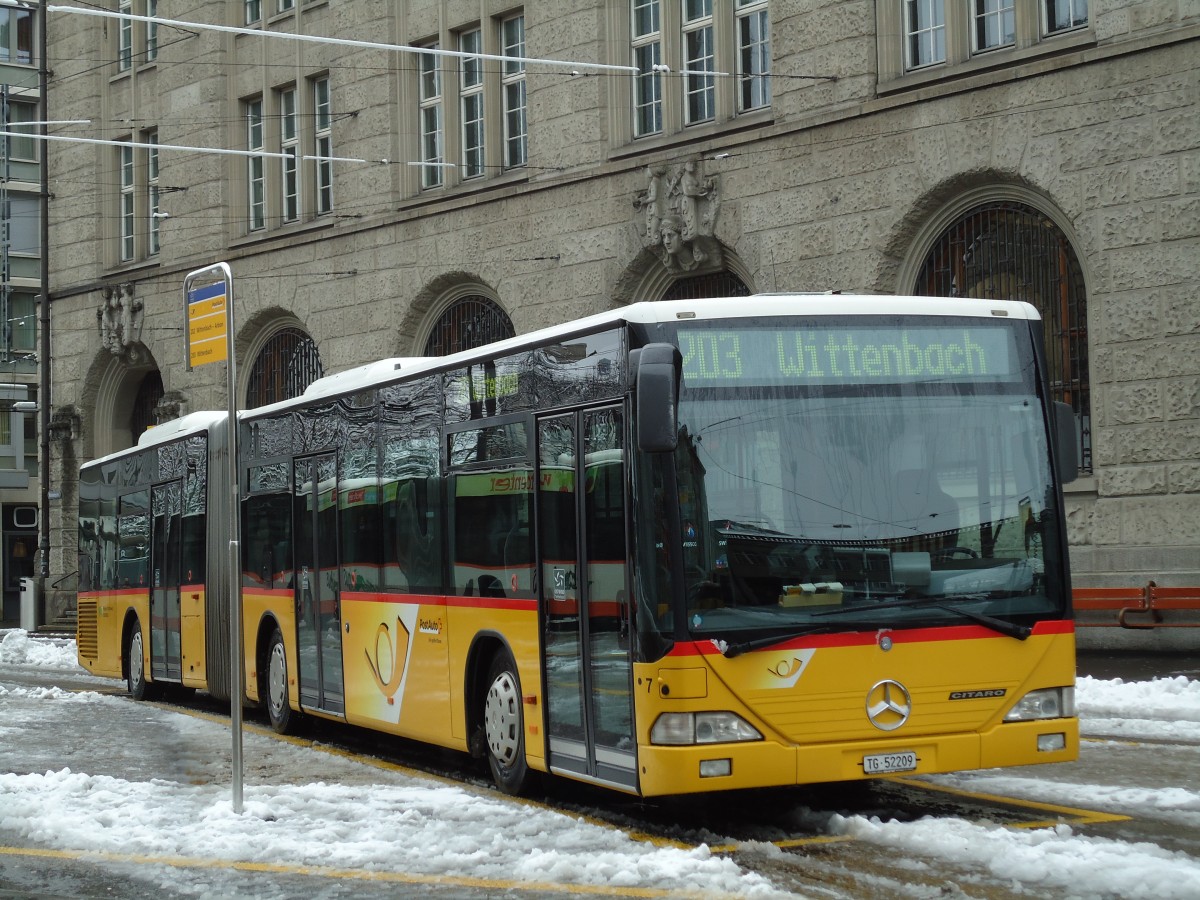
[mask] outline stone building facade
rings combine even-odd
[[[54,578],[74,570],[74,467],[126,445],[153,420],[226,405],[224,366],[184,366],[183,278],[189,270],[227,260],[235,276],[239,405],[285,396],[314,378],[383,357],[439,353],[491,335],[523,332],[636,300],[714,293],[821,291],[987,295],[1031,300],[1043,311],[1057,395],[1075,407],[1084,472],[1068,491],[1074,580],[1081,585],[1200,584],[1200,8],[1194,0],[545,0],[251,0],[240,2],[109,0],[99,5],[140,16],[160,9],[175,25],[53,12],[49,26],[52,118],[92,120],[51,133],[111,142],[50,144],[54,445]]]

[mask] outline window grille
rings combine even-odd
[[[324,374],[318,350],[314,340],[298,328],[290,327],[279,330],[270,337],[256,358],[249,377],[246,403],[249,409],[298,396],[314,381]]]
[[[661,298],[663,300],[685,300],[712,297],[734,297],[749,296],[752,292],[738,276],[729,272],[719,272],[679,279],[670,286]]]
[[[424,351],[424,356],[442,356],[477,347],[514,336],[515,330],[507,314],[495,303],[484,296],[470,295],[457,300],[441,314],[434,326],[426,343]]]
[[[164,395],[164,387],[160,372],[153,371],[146,374],[143,378],[134,401],[130,416],[130,430],[133,443],[137,442],[138,438],[151,427],[157,424],[155,410]]]
[[[915,292],[932,296],[969,297],[1027,301],[1037,308],[1043,319],[1045,350],[1053,399],[1069,404],[1075,412],[1080,470],[1089,474],[1092,470],[1089,370],[1085,287],[1079,262],[1065,234],[1048,218],[1031,207],[1015,202],[980,204],[946,230],[930,252],[918,276]]]

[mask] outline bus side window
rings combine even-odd
[[[149,584],[149,549],[150,527],[148,490],[129,492],[120,498],[120,515],[118,524],[119,544],[117,563],[117,586],[121,588],[130,587],[148,588]]]
[[[117,587],[117,559],[119,542],[118,531],[118,505],[114,487],[109,485],[102,488],[98,524],[98,538],[100,545],[100,553],[98,578],[100,590],[111,590]]]

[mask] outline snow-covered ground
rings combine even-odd
[[[208,764],[198,758],[186,762],[192,777],[139,779],[127,772],[116,775],[62,769],[15,775],[5,761],[6,734],[30,727],[54,728],[80,715],[80,706],[129,703],[122,698],[99,692],[19,687],[4,676],[17,670],[60,671],[75,680],[87,675],[76,665],[74,641],[35,639],[16,629],[0,639],[0,824],[5,842],[52,849],[152,856],[320,866],[450,879],[462,886],[510,885],[611,886],[713,895],[772,896],[782,893],[764,877],[706,849],[643,843],[607,826],[534,805],[519,804],[460,785],[402,773],[369,771],[362,777],[322,781],[311,750],[247,733],[246,758],[277,755],[282,770],[300,774],[288,780],[246,778],[243,815],[234,815],[228,782],[195,775]],[[1079,833],[1067,825],[1038,829],[1017,829],[942,817],[903,823],[859,816],[832,815],[826,830],[885,849],[984,873],[1032,896],[1200,898],[1200,859],[1146,843],[1132,843]],[[1076,697],[1085,734],[1189,743],[1200,742],[1200,683],[1182,677],[1132,683],[1080,677]],[[997,770],[931,779],[941,784],[1073,806],[1139,812],[1200,833],[1200,790],[1188,783],[1169,788],[1069,784]],[[138,715],[161,717],[186,745],[228,752],[228,726],[138,704]],[[187,889],[189,872],[163,869],[173,890]]]

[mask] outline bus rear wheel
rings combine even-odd
[[[270,725],[274,731],[280,734],[288,734],[295,730],[298,717],[291,708],[288,693],[288,674],[285,644],[281,631],[276,627],[271,636],[266,653],[266,665],[261,667],[260,696],[265,704]]]
[[[488,686],[483,705],[483,716],[489,766],[496,785],[505,793],[516,795],[526,789],[531,778],[525,756],[522,696],[516,666],[511,654],[506,650],[499,650],[492,659],[487,680]]]

